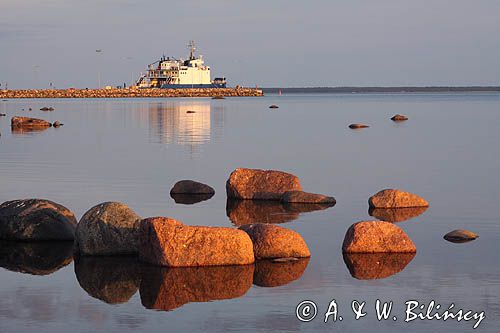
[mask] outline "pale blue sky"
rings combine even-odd
[[[500,85],[500,0],[445,0],[423,1],[391,0],[364,1],[348,0],[308,1],[274,0],[263,1],[197,0],[172,1],[156,0],[0,0],[0,83],[9,82],[9,88],[47,87],[50,81],[57,87],[96,87],[99,70],[104,84],[130,83],[145,67],[163,54],[181,57],[187,54],[186,44],[190,38],[196,40],[200,52],[212,68],[212,76],[226,76],[231,84],[270,86],[465,85]],[[96,54],[95,49],[103,49],[102,54]]]

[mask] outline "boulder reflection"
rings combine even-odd
[[[308,266],[309,258],[302,258],[297,260],[284,262],[275,262],[271,260],[260,260],[256,262],[254,276],[253,284],[263,287],[273,287],[282,286],[300,278]]]
[[[369,215],[374,217],[380,220],[390,222],[400,222],[408,220],[416,217],[424,213],[429,207],[413,207],[411,208],[396,208],[392,209],[372,208],[369,209]]]
[[[214,194],[170,194],[170,196],[174,199],[175,203],[189,205],[208,200],[214,196]]]
[[[73,242],[62,241],[54,242],[26,242],[0,241],[0,267],[16,272],[25,273],[35,275],[48,275],[58,270],[72,262],[73,258]]]
[[[75,274],[80,285],[89,295],[106,303],[113,304],[125,303],[137,292],[140,282],[140,267],[136,257],[121,256],[111,257],[88,257],[82,256],[75,260]]]
[[[360,280],[381,279],[389,277],[398,273],[404,269],[414,257],[416,253],[344,253],[343,255],[344,261],[352,277]]]
[[[165,268],[150,266],[143,266],[142,271],[142,279],[140,285],[140,290],[141,302],[145,308],[168,311],[178,308],[187,303],[192,302],[206,302],[216,300],[232,299],[243,296],[251,287],[253,279],[254,265],[246,265],[242,266],[222,266],[200,267],[170,268]]]
[[[303,213],[326,209],[333,206],[333,204],[304,204],[290,203],[284,204],[280,202],[276,201],[250,200],[236,200],[228,199],[226,203],[226,213],[232,223],[236,226],[241,226],[246,224],[261,223],[283,223],[292,221],[298,219],[300,213]]]

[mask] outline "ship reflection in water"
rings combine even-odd
[[[149,114],[150,136],[156,143],[185,145],[190,147],[191,152],[195,152],[198,146],[202,145],[210,141],[213,137],[217,138],[224,125],[224,105],[217,101],[212,105],[210,101],[205,100],[183,101],[182,100],[149,105]]]

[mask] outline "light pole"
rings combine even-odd
[[[101,67],[100,69],[101,65],[100,57],[98,57],[99,61],[98,59],[98,89],[102,88],[101,87],[101,72],[100,74]],[[101,54],[102,54],[102,49],[96,49],[95,51],[98,55]]]

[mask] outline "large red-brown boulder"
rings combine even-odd
[[[29,128],[36,129],[47,128],[52,126],[53,125],[49,122],[41,119],[26,117],[22,117],[16,116],[11,118],[11,126],[13,129],[18,128],[31,129]]]
[[[288,191],[302,190],[299,179],[292,174],[280,171],[238,168],[232,172],[226,184],[226,190],[228,198],[243,199],[266,200],[281,200],[283,194]]]
[[[231,265],[246,265],[254,262],[253,244],[249,236],[243,231],[231,228],[199,226],[187,226],[176,220],[164,217],[156,217],[142,220],[140,224],[139,243],[139,257],[142,261],[161,266],[177,267],[198,266]]]
[[[95,206],[85,213],[78,224],[76,231],[75,249],[82,255],[112,255],[133,254],[137,254],[138,236],[138,229],[140,218],[134,211],[124,204],[116,202],[106,202]]]
[[[49,200],[41,199],[23,199],[4,202],[0,207],[0,239],[32,241],[61,240],[73,240],[74,238],[77,221],[73,213],[65,207]]]
[[[342,249],[344,253],[368,253],[391,252],[401,252],[408,253],[416,252],[416,248],[414,244],[404,231],[393,223],[382,221],[363,221],[353,224],[347,231],[344,240]]]
[[[302,191],[288,191],[283,194],[282,199],[283,203],[290,203],[325,204],[330,204],[334,205],[336,202],[335,198],[327,196],[320,194],[310,193]]]
[[[251,224],[247,225],[244,225],[238,228],[248,233],[253,243],[253,247],[256,259],[289,258],[299,258],[310,257],[310,253],[306,243],[300,234],[292,230],[270,224]]]
[[[381,191],[369,198],[369,206],[373,208],[394,208],[417,207],[428,207],[429,203],[421,197],[415,194],[403,191],[396,189],[385,189]]]
[[[185,267],[173,268],[157,267],[151,266],[143,267],[140,288],[140,296],[142,305],[146,308],[167,311],[178,308],[187,303],[192,302],[207,302],[217,300],[231,299],[243,296],[250,288],[252,284],[254,269],[254,265],[240,265],[236,266]]]

